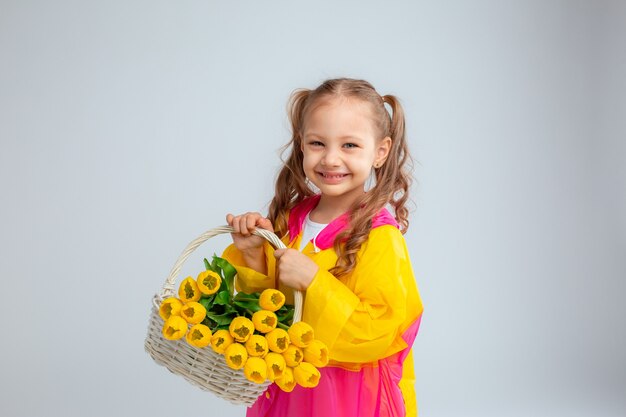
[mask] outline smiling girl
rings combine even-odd
[[[405,138],[403,109],[393,95],[380,96],[367,81],[342,78],[328,80],[314,90],[298,89],[292,95],[288,107],[293,136],[287,147],[289,154],[277,178],[276,191],[267,218],[256,212],[227,216],[227,221],[234,229],[233,242],[222,255],[237,267],[237,290],[248,292],[261,291],[266,288],[279,288],[293,301],[293,289],[304,291],[305,297],[302,320],[313,326],[316,337],[329,347],[329,365],[321,370],[320,384],[314,388],[297,387],[291,392],[284,392],[273,383],[248,411],[247,416],[417,416],[411,347],[419,329],[423,308],[403,235],[408,229],[408,211],[405,206],[411,178],[406,166],[410,158]],[[261,238],[251,234],[256,227],[274,231],[288,247],[275,251]]]

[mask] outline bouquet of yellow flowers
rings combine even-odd
[[[177,297],[166,298],[160,303],[159,314],[164,321],[162,332],[164,338],[170,340],[185,339],[188,344],[197,348],[209,348],[223,356],[226,364],[230,369],[241,370],[249,381],[259,384],[269,381],[274,382],[283,390],[289,392],[298,384],[304,387],[314,387],[318,384],[320,376],[318,369],[328,364],[328,351],[323,342],[315,339],[312,327],[302,321],[293,323],[294,307],[285,304],[285,295],[276,289],[267,289],[260,293],[249,294],[241,292],[234,295],[235,268],[224,259],[214,255],[211,263],[204,259],[206,270],[199,273],[197,278],[187,277],[180,284]]]
[[[154,296],[145,348],[155,362],[166,367],[170,371],[183,377],[189,382],[235,404],[252,405],[272,382],[288,393],[298,384],[304,387],[316,387],[320,378],[319,368],[328,364],[328,350],[324,343],[315,339],[312,327],[300,321],[302,309],[302,292],[294,291],[295,306],[285,305],[285,296],[278,290],[268,289],[260,293],[235,293],[236,269],[224,259],[214,255],[211,262],[205,259],[205,269],[195,277],[187,277],[176,287],[175,282],[185,261],[193,251],[205,241],[219,234],[234,232],[230,226],[221,226],[205,232],[189,244],[177,260],[160,292]],[[266,239],[276,248],[286,247],[274,233],[258,228],[254,233]]]

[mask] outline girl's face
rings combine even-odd
[[[307,178],[320,190],[323,197],[330,197],[343,206],[351,204],[364,193],[364,185],[369,176],[373,166],[377,163],[382,164],[387,156],[391,145],[391,140],[388,136],[382,140],[372,121],[369,103],[356,99],[340,97],[324,100],[309,112],[304,124],[302,148],[304,157],[303,166]]]

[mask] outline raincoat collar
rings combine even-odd
[[[316,207],[322,195],[317,194],[306,198],[295,206],[290,212],[288,221],[290,244],[299,235],[303,228],[303,225],[307,215],[312,209]],[[315,239],[315,243],[316,247],[322,250],[332,248],[336,235],[347,228],[349,224],[349,216],[347,212],[335,219],[324,228]],[[384,225],[392,225],[399,229],[399,225],[391,213],[385,207],[376,214],[372,220],[372,229]],[[309,242],[303,242],[304,245]]]

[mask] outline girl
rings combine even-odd
[[[293,137],[286,147],[290,152],[277,178],[275,196],[270,205],[267,219],[258,213],[227,214],[227,221],[235,230],[233,242],[222,255],[238,269],[237,287],[238,291],[253,292],[276,287],[285,293],[289,302],[293,300],[293,288],[305,292],[302,320],[313,326],[315,337],[328,345],[330,362],[321,372],[320,384],[314,388],[297,387],[290,393],[283,392],[273,383],[248,411],[247,417],[292,416],[413,416],[417,415],[411,347],[418,330],[423,309],[403,236],[408,227],[406,202],[411,178],[405,166],[410,157],[405,139],[403,111],[397,99],[390,95],[380,96],[367,81],[341,78],[328,80],[314,90],[300,89],[292,94],[288,108]],[[274,251],[266,241],[250,233],[257,227],[274,231],[289,248]],[[392,108],[391,118],[385,106],[386,102]],[[394,216],[386,208],[386,204],[392,207]]]

